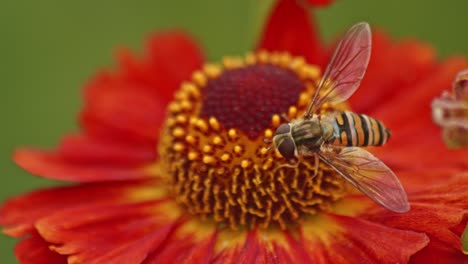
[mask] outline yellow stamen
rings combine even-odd
[[[316,164],[313,158],[303,157],[295,166],[285,166],[287,161],[274,149],[269,150],[275,129],[288,119],[296,119],[301,117],[312,97],[321,74],[318,67],[307,65],[303,58],[294,57],[286,53],[271,53],[261,51],[256,53],[249,53],[244,58],[226,57],[221,65],[207,64],[200,70],[193,73],[191,81],[183,83],[175,95],[175,101],[168,105],[168,117],[162,132],[161,142],[159,146],[160,158],[157,175],[166,175],[169,188],[168,193],[173,193],[178,203],[190,213],[206,220],[224,224],[234,231],[242,226],[267,228],[272,224],[284,229],[293,225],[306,215],[311,215],[323,210],[330,210],[332,204],[347,192],[343,179],[327,166]],[[304,84],[302,91],[298,94],[297,103],[281,109],[271,115],[270,125],[261,130],[256,138],[249,137],[248,133],[237,127],[228,127],[219,116],[201,116],[202,103],[209,85],[217,79],[235,69],[265,64],[273,65],[279,71],[293,72],[298,80]],[[329,111],[345,109],[345,105],[326,105],[320,111]],[[314,170],[318,165],[318,170],[316,175]],[[268,139],[266,144],[263,139]]]

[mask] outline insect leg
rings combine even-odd
[[[283,164],[275,169],[275,172],[280,169],[283,168],[290,168],[297,169],[299,164],[299,160],[293,159],[290,160],[286,163]]]
[[[289,123],[291,123],[291,119],[288,117],[286,113],[282,113],[281,116],[283,119]]]
[[[317,176],[319,167],[319,157],[316,152],[315,154],[314,152],[314,174],[313,178],[315,178]]]

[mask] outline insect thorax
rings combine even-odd
[[[295,143],[298,149],[299,153],[304,153],[312,151],[318,151],[323,143],[325,142],[324,133],[325,132],[320,122],[316,118],[311,120],[301,120],[292,124],[291,133]]]

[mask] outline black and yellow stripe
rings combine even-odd
[[[335,117],[336,126],[335,127],[335,138],[332,144],[343,146],[380,146],[386,143],[390,137],[391,133],[380,121],[362,114],[358,114],[350,112],[342,112]]]

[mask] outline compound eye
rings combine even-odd
[[[277,148],[279,153],[286,159],[289,160],[294,158],[295,156],[295,145],[293,141],[290,137],[286,137],[279,145]]]
[[[291,132],[290,131],[290,125],[288,124],[281,124],[277,129],[275,133],[275,135],[283,134]]]

